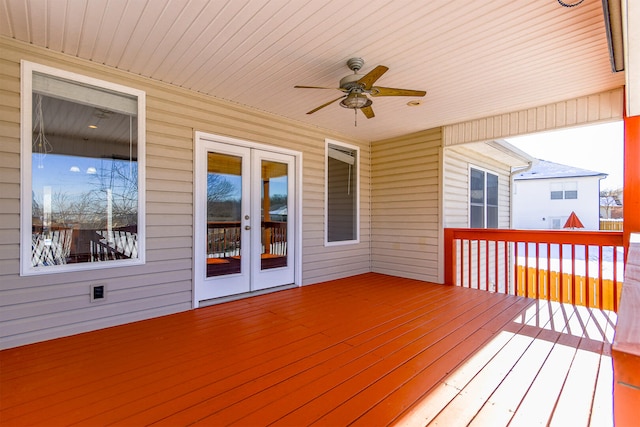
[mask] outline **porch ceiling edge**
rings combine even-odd
[[[443,126],[443,138],[444,146],[449,146],[473,142],[479,142],[516,136],[530,133],[546,131],[623,119],[624,99],[624,91],[622,86],[614,89],[594,94],[518,111]]]

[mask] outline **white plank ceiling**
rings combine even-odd
[[[615,88],[624,85],[624,73],[611,73],[601,0],[587,0],[575,7],[564,7],[556,0],[395,1],[381,0],[0,0],[0,31],[1,35],[130,72],[365,140],[377,140],[439,126],[545,104]],[[419,107],[406,106],[412,97],[373,97],[374,118],[367,120],[361,113],[355,128],[353,110],[344,109],[335,103],[309,116],[304,113],[342,94],[336,90],[293,89],[295,85],[338,87],[339,79],[351,73],[345,62],[353,56],[365,59],[364,74],[380,64],[390,67],[375,85],[428,91]]]

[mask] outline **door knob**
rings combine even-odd
[[[251,226],[247,225],[245,226],[245,230],[250,230],[251,228]]]

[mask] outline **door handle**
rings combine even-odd
[[[245,226],[245,230],[250,230],[251,228],[251,226],[247,225]]]

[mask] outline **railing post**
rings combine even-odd
[[[455,285],[455,270],[454,241],[454,233],[452,229],[446,228],[444,230],[444,283],[451,286]]]

